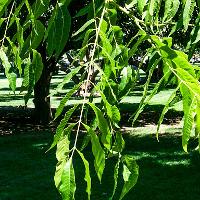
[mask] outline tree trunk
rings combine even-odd
[[[52,115],[50,101],[50,97],[48,96],[50,91],[50,84],[52,76],[52,71],[50,70],[50,66],[44,66],[44,68],[41,76],[37,83],[35,84],[34,89],[34,100],[33,100],[35,107],[35,118],[37,122],[44,124],[48,123],[52,119]]]

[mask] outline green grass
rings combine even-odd
[[[54,152],[50,152],[45,155],[45,151],[51,140],[51,135],[47,132],[41,132],[37,133],[31,133],[19,135],[15,135],[3,136],[0,137],[0,144],[1,148],[0,155],[0,199],[2,200],[13,199],[17,200],[36,199],[34,200],[52,199],[52,200],[57,198],[56,190],[53,184],[53,178],[54,170],[56,162]]]
[[[126,141],[126,147],[125,152],[136,159],[140,167],[140,174],[138,182],[132,191],[126,196],[125,200],[129,200],[133,199],[142,200],[150,199],[155,200],[188,200],[199,199],[200,193],[199,186],[200,173],[199,169],[200,165],[200,158],[198,154],[194,153],[188,154],[184,153],[181,147],[181,140],[180,133],[177,133],[178,128],[170,133],[165,133],[161,134],[159,143],[155,140],[155,135],[149,134],[145,134],[145,130],[142,135],[138,129],[134,129],[124,134]],[[56,162],[54,149],[46,154],[45,152],[51,143],[53,135],[50,131],[35,133],[31,132],[24,134],[0,137],[0,145],[1,149],[0,154],[0,199],[5,200],[9,199],[14,200],[53,200],[60,199],[58,194],[54,186],[53,179],[54,171]],[[90,161],[91,165],[93,182],[92,189],[92,200],[107,200],[111,193],[113,184],[112,167],[115,161],[111,160],[103,176],[102,184],[99,184],[92,166],[93,159],[90,153],[90,147],[85,152],[86,156]],[[77,187],[76,200],[86,200],[84,177],[84,168],[80,160],[77,156],[74,162],[77,180]],[[121,176],[119,182],[119,189],[117,195],[119,194],[122,183]]]
[[[19,106],[23,106],[24,104],[23,96],[26,92],[20,93],[20,87],[22,83],[22,79],[20,78],[17,79],[17,88],[15,94],[10,90],[8,81],[1,73],[0,75],[0,106],[4,106],[11,105],[14,107]],[[140,101],[142,97],[141,95],[142,95],[143,86],[141,85],[141,86],[137,87],[135,91],[131,93],[131,96],[127,96],[120,102],[123,104],[128,104],[132,106],[133,110],[138,106]],[[168,99],[174,90],[172,89],[167,89],[160,92],[152,98],[150,102],[149,101],[149,105],[165,105]],[[69,90],[69,88],[71,88],[73,84],[71,81],[67,86],[62,89],[58,91],[59,93],[51,98],[51,104],[52,108],[57,108],[61,99]],[[58,84],[62,82],[63,77],[65,76],[65,72],[61,72],[57,75],[53,76],[51,83],[50,94],[54,91]],[[71,105],[77,103],[77,102],[82,103],[82,99],[77,100],[77,97],[76,99],[72,99],[67,102],[67,105]],[[182,111],[182,106],[179,102],[173,106],[172,107],[171,109],[179,111]],[[33,95],[28,102],[27,106],[31,108],[35,107],[34,106],[32,101],[33,99]],[[95,102],[99,102],[100,100],[99,98],[95,98]]]

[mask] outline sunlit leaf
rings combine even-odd
[[[56,111],[55,118],[56,119],[62,112],[67,102],[76,91],[78,90],[82,83],[78,83],[80,84],[76,85],[68,92],[67,93],[62,99],[60,102],[60,103]]]
[[[15,91],[16,87],[16,78],[17,78],[15,73],[13,72],[12,71],[11,63],[10,63],[6,54],[3,50],[4,49],[0,48],[0,59],[5,70],[5,73],[7,78],[9,82],[9,85],[13,92]]]
[[[75,110],[76,110],[77,106],[76,104],[75,106],[68,110],[65,114],[65,115],[59,124],[56,130],[56,134],[54,136],[54,140],[50,148],[51,149],[56,145],[63,133],[65,127],[68,122],[68,121]],[[73,124],[69,125],[68,129],[71,131],[75,125],[76,124]]]
[[[96,21],[94,19],[90,19],[92,20],[87,21],[80,29],[73,34],[73,38],[74,37],[82,32],[93,23]]]
[[[74,167],[73,169],[72,159],[70,158],[65,164],[63,168],[63,171],[61,177],[61,182],[58,188],[59,191],[61,195],[63,200],[74,200],[74,196],[76,188],[75,178]]]
[[[33,50],[33,57],[32,64],[34,72],[35,79],[35,83],[39,80],[41,75],[42,75],[43,67],[44,67],[42,59],[41,54],[35,50]]]
[[[182,133],[183,131],[182,140],[182,145],[185,152],[187,152],[187,148],[188,142],[190,137],[194,122],[195,111],[196,107],[196,99],[189,89],[184,85],[181,85],[180,90],[181,88],[181,93],[183,97],[183,101],[184,119],[184,123]]]

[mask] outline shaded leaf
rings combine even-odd
[[[111,200],[112,200],[115,194],[117,187],[118,182],[119,170],[120,159],[119,158],[115,166],[114,171],[114,186],[112,196],[108,199]]]
[[[95,113],[97,120],[98,126],[102,134],[101,137],[101,141],[106,148],[109,149],[110,149],[111,145],[111,140],[112,136],[107,122],[103,115],[103,114],[100,109],[93,104],[89,102],[90,103],[88,103]]]
[[[87,131],[91,136],[92,150],[95,160],[94,162],[95,170],[100,181],[101,181],[103,173],[105,166],[105,154],[103,149],[102,148],[97,135],[96,134],[90,127],[84,124],[83,124]]]
[[[58,57],[63,50],[68,40],[69,34],[71,27],[71,17],[69,12],[67,8],[68,4],[66,1],[65,4],[57,4],[53,14],[52,15],[49,22],[46,34],[47,38],[47,52],[49,56],[52,56],[55,52],[56,57]]]
[[[124,185],[120,196],[120,200],[124,198],[124,197],[134,186],[137,182],[138,177],[139,173],[139,168],[136,162],[133,157],[128,156],[124,156],[123,159],[123,173]]]
[[[85,158],[83,154],[82,152],[81,154],[81,152],[77,150],[77,151],[81,158],[84,164],[85,168],[85,176],[84,180],[86,181],[87,185],[86,191],[88,194],[88,200],[90,200],[91,192],[91,179],[90,174],[89,163]]]

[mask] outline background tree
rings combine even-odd
[[[24,1],[3,1],[1,5],[1,27],[3,28],[1,34],[1,47],[9,46],[9,50],[7,51],[9,59],[13,61],[20,75],[24,76],[24,80],[21,91],[28,91],[25,97],[25,103],[27,103],[33,91],[34,91],[35,117],[39,122],[45,123],[49,122],[52,118],[49,93],[51,77],[54,72],[58,70],[58,66],[57,64],[62,55],[67,51],[75,47],[68,39],[71,34],[71,25],[74,29],[77,25],[77,21],[72,20],[71,16],[75,15],[77,11],[88,2],[77,3],[77,1],[69,2],[71,1],[62,1],[62,3],[47,0],[43,1],[37,0],[28,1],[22,0]],[[4,61],[3,63],[6,69],[6,73],[13,91],[15,90],[16,75],[12,74],[10,77],[11,70],[17,71]],[[63,29],[59,28],[63,25]],[[1,58],[5,57],[5,53]]]

